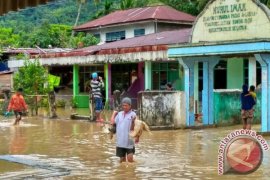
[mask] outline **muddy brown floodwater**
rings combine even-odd
[[[270,151],[264,152],[264,157],[261,165],[258,170],[248,175],[241,175],[231,174],[219,176],[217,173],[218,153],[219,141],[233,130],[242,128],[239,126],[235,126],[214,128],[201,130],[177,130],[153,131],[152,134],[144,133],[140,141],[136,146],[135,163],[125,163],[119,164],[118,159],[115,155],[115,139],[110,140],[105,127],[101,124],[85,121],[73,120],[69,120],[70,110],[57,110],[60,118],[56,120],[51,120],[42,115],[35,117],[24,117],[23,122],[18,126],[12,126],[13,117],[9,118],[0,117],[0,179],[45,179],[47,178],[56,179],[163,179],[231,179],[245,180],[250,179],[269,179],[270,175]],[[87,109],[76,110],[82,114],[87,114]],[[260,125],[254,125],[252,129],[259,130]],[[108,121],[110,113],[106,111],[105,116]],[[265,138],[270,145],[270,138],[269,136]]]

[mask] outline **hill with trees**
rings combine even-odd
[[[38,46],[42,48],[47,48],[48,46],[55,47],[71,47],[76,48],[80,44],[87,46],[98,43],[98,41],[95,37],[81,33],[73,35],[72,31],[72,27],[100,17],[108,14],[116,10],[133,8],[138,7],[143,7],[153,5],[168,5],[178,10],[189,13],[193,15],[198,15],[205,6],[208,0],[57,0],[44,5],[24,9],[17,12],[11,12],[3,16],[0,16],[0,48],[9,47],[34,47]],[[270,7],[270,0],[263,0],[261,1]]]

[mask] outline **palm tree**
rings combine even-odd
[[[120,9],[125,10],[126,9],[133,8],[134,7],[136,2],[134,1],[136,0],[121,0],[120,5]]]
[[[200,13],[205,7],[208,2],[208,0],[197,0],[197,8]]]
[[[87,3],[87,0],[77,0],[78,5],[79,3],[77,15],[74,25],[74,27],[76,27],[78,23],[81,12],[81,9],[84,4]],[[99,1],[101,0],[93,0],[93,1],[95,4],[96,5],[101,2]],[[74,35],[74,31],[72,31],[72,33],[71,37],[75,36]]]
[[[94,19],[96,19],[102,16],[104,16],[110,13],[114,10],[113,2],[110,0],[105,0],[103,7],[103,8],[98,11],[93,18]]]
[[[268,6],[269,9],[270,7],[270,0],[261,0],[261,2],[267,6]]]

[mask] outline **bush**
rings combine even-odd
[[[78,104],[75,98],[73,97],[70,101],[71,106],[74,108],[75,108],[79,105]]]
[[[59,107],[65,107],[66,103],[66,100],[60,99],[58,100],[56,100],[56,106]]]

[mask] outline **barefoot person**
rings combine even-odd
[[[101,117],[102,103],[102,95],[101,90],[104,86],[103,80],[102,77],[98,76],[99,75],[95,72],[93,73],[92,74],[92,79],[90,83],[92,96],[94,98],[95,108],[95,112],[96,120],[97,122],[101,122],[104,120]]]
[[[133,155],[135,152],[135,143],[132,137],[130,137],[130,131],[134,129],[134,122],[136,118],[136,114],[135,112],[131,110],[131,99],[126,97],[124,98],[123,98],[121,102],[122,106],[122,111],[118,112],[115,118],[116,130],[116,156],[120,157],[120,163],[123,162],[127,161],[129,162],[133,162]]]
[[[23,111],[27,111],[27,106],[25,102],[24,97],[22,95],[23,89],[21,88],[19,88],[16,93],[12,96],[8,106],[7,113],[5,114],[7,114],[12,110],[13,110],[16,118],[14,124],[15,125],[19,124],[20,121],[22,117],[21,118],[22,114]]]
[[[249,94],[248,87],[247,85],[243,85],[242,88],[243,92],[241,94],[241,115],[243,123],[243,129],[251,129],[251,125],[254,115],[254,111],[253,106],[255,105],[255,101],[251,94]]]

